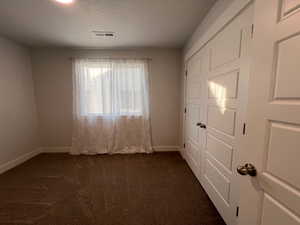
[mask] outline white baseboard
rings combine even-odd
[[[157,152],[168,152],[179,151],[180,147],[178,146],[153,146],[154,151]]]
[[[70,146],[64,146],[60,147],[42,147],[40,148],[40,152],[47,153],[69,153],[71,148]],[[154,146],[153,148],[155,152],[164,152],[179,151],[180,147],[178,146]]]
[[[27,153],[15,159],[5,163],[2,165],[0,165],[0,174],[1,174],[15,167],[32,158],[36,156],[41,153],[39,148],[37,150]]]
[[[180,154],[185,161],[186,159],[186,153],[184,149],[179,149]]]
[[[40,147],[40,151],[43,153],[69,153],[71,148],[70,146],[63,146],[61,147]]]
[[[69,146],[65,146],[63,147],[41,147],[36,150],[25,154],[15,159],[3,164],[4,165],[0,165],[0,174],[5,172],[15,167],[32,158],[40,154],[41,153],[69,153],[71,147]],[[184,153],[180,151],[180,148],[179,146],[155,146],[153,147],[155,152],[168,152],[179,151],[183,154]]]

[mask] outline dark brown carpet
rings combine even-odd
[[[42,225],[147,225],[224,225],[223,221],[187,165],[178,153],[156,153],[149,155],[138,154],[132,155],[71,156],[66,154],[42,154],[5,173],[0,176],[0,224],[8,225],[12,224],[23,225],[27,224]]]

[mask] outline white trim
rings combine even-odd
[[[46,153],[69,153],[71,149],[71,147],[69,146],[63,146],[61,147],[41,147],[40,150],[41,152]]]
[[[5,163],[2,165],[0,165],[0,174],[1,174],[17,166],[34,157],[42,153],[69,153],[71,148],[70,146],[67,146],[63,147],[41,147],[36,150],[25,154],[15,159]],[[157,152],[163,152],[180,151],[180,147],[178,146],[155,146],[153,147],[156,153]]]
[[[154,151],[157,152],[166,152],[179,151],[180,149],[180,147],[178,146],[153,146]]]
[[[40,152],[47,153],[69,153],[71,148],[70,146],[64,146],[60,147],[42,147],[40,148]],[[180,149],[180,147],[178,146],[153,146],[154,151],[157,152],[164,152],[179,151]]]
[[[17,166],[34,157],[40,154],[40,149],[37,149],[37,150],[30,152],[20,156],[19,157],[15,159],[5,163],[2,165],[0,165],[0,174],[1,174]]]
[[[247,5],[253,1],[254,0],[235,0],[222,14],[218,16],[218,18],[209,28],[193,45],[186,53],[184,56],[184,61],[187,61],[195,54],[207,43],[231,21],[246,7],[249,6]]]
[[[180,153],[183,159],[186,161],[186,152],[184,148],[182,148],[181,150],[180,148]]]

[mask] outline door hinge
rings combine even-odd
[[[185,142],[183,145],[184,149],[186,146]]]
[[[185,113],[187,113],[187,109],[185,107],[184,112]]]
[[[240,216],[239,215],[239,205],[236,209],[236,217]]]
[[[185,76],[187,77],[188,73],[187,69],[185,72]]]
[[[252,24],[251,29],[251,38],[253,38],[254,34],[254,24]]]
[[[246,123],[244,123],[243,126],[243,135],[247,134],[246,133]]]

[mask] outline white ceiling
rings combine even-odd
[[[182,47],[213,4],[216,0],[75,0],[75,3],[71,5],[62,5],[52,0],[0,0],[0,34],[17,41],[32,46],[53,46],[76,47],[92,47],[103,48],[126,47]],[[111,38],[96,38],[91,32],[95,30],[114,31],[117,37]]]

